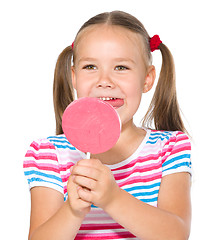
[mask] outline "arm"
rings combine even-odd
[[[111,173],[108,168],[100,163],[100,161],[94,159],[91,161],[82,160],[74,167],[73,172],[75,175],[74,181],[83,187],[89,188],[91,191],[83,191],[83,188],[79,189],[78,193],[81,198],[93,202],[93,204],[102,208],[117,222],[139,238],[144,240],[175,239],[188,239],[190,228],[190,217],[191,213],[190,206],[190,175],[187,173],[180,173],[168,175],[163,178],[159,192],[158,207],[156,208],[144,203],[118,187],[115,183]]]
[[[56,240],[67,240],[74,239],[77,233],[86,214],[89,210],[90,204],[78,198],[77,192],[77,187],[72,181],[70,176],[68,183],[68,194],[71,194],[71,201],[69,198],[65,203],[61,193],[55,190],[49,188],[43,187],[36,187],[32,188],[31,193],[31,216],[29,236],[30,240],[42,239],[49,240],[47,239]]]
[[[190,177],[188,173],[178,173],[167,176],[163,178],[159,194],[158,207],[156,208],[144,203],[122,190],[120,191],[115,200],[108,205],[105,210],[120,224],[141,239],[145,240],[162,239],[160,240],[169,239],[188,239],[190,228],[190,218],[191,214],[190,199]]]

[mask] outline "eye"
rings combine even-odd
[[[83,67],[83,69],[92,70],[96,70],[97,69],[96,66],[89,64],[91,65],[87,65]]]
[[[115,70],[121,71],[130,69],[128,67],[121,65],[117,66],[116,65]]]

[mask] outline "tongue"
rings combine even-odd
[[[116,99],[108,100],[105,101],[108,103],[112,106],[116,108],[117,108],[121,107],[124,103],[124,100],[119,98]]]

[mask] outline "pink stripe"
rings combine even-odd
[[[70,174],[70,172],[65,175],[61,175],[62,180],[63,182],[67,182],[69,178]]]
[[[23,167],[26,168],[31,167],[35,167],[40,170],[45,170],[52,171],[58,173],[60,173],[60,170],[57,168],[59,167],[52,164],[39,164],[41,163],[37,164],[36,162],[32,161],[26,161],[28,162],[24,162]]]
[[[182,132],[178,132],[178,133],[177,137],[178,141],[183,140],[188,140],[189,142],[189,139],[187,135]]]
[[[37,160],[46,159],[57,161],[57,157],[56,154],[48,153],[39,153],[37,154],[30,150],[26,153],[25,157],[32,157]]]
[[[164,163],[169,156],[173,157],[173,155],[178,153],[182,154],[183,151],[190,151],[191,149],[191,147],[189,143],[185,144],[176,146],[172,146],[171,151],[167,151],[170,149],[167,149],[167,150],[163,156],[162,163]]]
[[[84,239],[88,240],[97,239],[114,239],[131,238],[135,238],[135,236],[129,232],[124,232],[108,233],[98,233],[94,234],[84,233],[79,234],[81,233],[79,232],[76,237],[75,239],[77,240],[77,239],[79,240]]]
[[[133,183],[137,184],[141,182],[148,182],[153,181],[159,179],[161,179],[162,175],[162,173],[160,172],[158,173],[153,174],[146,176],[142,176],[134,177],[130,179],[120,183],[118,183],[119,187],[122,187],[126,185],[135,184]]]
[[[63,189],[64,189],[64,194],[68,193],[67,192],[67,185],[65,185]]]
[[[150,160],[158,160],[160,155],[161,154],[150,154],[150,155],[138,157],[130,162],[130,163],[127,164],[118,168],[115,168],[113,171],[123,170],[129,168],[134,167],[137,163],[141,163],[140,164],[144,162],[146,162]]]
[[[59,166],[61,171],[65,171],[69,170],[73,165],[74,167],[74,163],[70,162],[66,163],[68,164],[60,164]]]
[[[176,153],[184,151],[191,150],[191,148],[190,144],[186,143],[188,144],[179,145],[175,146],[174,147],[171,153],[172,155]]]
[[[82,224],[79,230],[79,231],[82,230],[99,230],[114,229],[125,229],[122,226],[117,223],[110,223],[106,224],[105,223],[101,224]]]
[[[37,151],[40,149],[55,149],[55,146],[49,142],[45,143],[38,144],[38,143],[34,141],[35,142],[32,142],[30,146],[33,148]]]
[[[135,166],[131,171],[123,172],[125,173],[114,174],[115,180],[121,180],[130,176],[134,173],[142,173],[150,171],[161,168],[162,167],[161,165],[161,161],[160,161],[157,163],[149,164],[145,166],[139,167],[141,166]]]

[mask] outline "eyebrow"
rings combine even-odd
[[[114,58],[115,61],[122,62],[130,62],[135,63],[135,61],[133,59],[129,58]]]
[[[131,63],[135,64],[135,61],[133,59],[129,58],[125,58],[119,57],[121,58],[117,58],[111,59],[118,62],[133,62]],[[80,58],[78,62],[79,62],[79,63],[84,61],[91,62],[95,62],[99,60],[97,58],[85,57],[83,58],[82,56],[81,60]]]
[[[87,57],[83,58],[84,57],[80,58],[78,62],[81,63],[79,62],[85,61],[89,62],[92,61],[90,62],[94,61],[98,61],[96,60],[98,59],[94,58]]]

